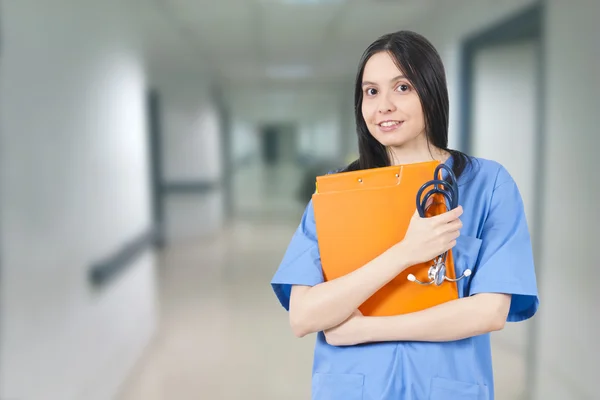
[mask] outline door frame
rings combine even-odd
[[[162,190],[162,170],[163,166],[162,159],[162,101],[160,93],[156,88],[149,88],[146,94],[146,104],[148,127],[147,125],[149,158],[152,218],[152,224],[155,235],[155,240],[154,244],[159,248],[165,247],[165,209],[164,196]]]

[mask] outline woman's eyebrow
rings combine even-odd
[[[399,75],[390,80],[390,82],[394,82],[401,79],[405,79],[406,77],[403,75]],[[360,86],[372,85],[376,85],[376,83],[368,81],[363,81],[362,85]]]

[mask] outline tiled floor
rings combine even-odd
[[[270,288],[269,281],[298,222],[302,210],[289,196],[291,185],[290,173],[278,176],[280,184],[269,186],[272,195],[280,191],[279,202],[274,202],[267,207],[260,207],[259,192],[251,193],[243,204],[248,205],[243,214],[251,217],[236,220],[215,238],[170,246],[159,258],[161,322],[156,338],[126,383],[120,400],[255,400],[305,400],[310,398],[310,376],[314,336],[298,339],[293,337],[288,327],[287,315],[277,302]],[[500,335],[495,342],[494,353],[496,368],[496,399],[501,400],[521,400],[524,377],[524,358],[502,346],[505,341]]]

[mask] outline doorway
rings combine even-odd
[[[293,163],[297,157],[296,132],[295,124],[285,123],[278,124],[277,123],[263,125],[260,130],[262,157],[263,162],[268,166],[284,163]]]

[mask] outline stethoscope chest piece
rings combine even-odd
[[[413,274],[409,274],[407,278],[409,281],[417,283],[423,285],[429,285],[434,284],[437,286],[441,286],[445,281],[452,282],[457,282],[471,275],[471,269],[466,269],[460,277],[456,278],[450,278],[446,276],[446,271],[447,269],[444,261],[440,256],[428,270],[428,277],[429,281],[425,282],[419,281]]]
[[[439,286],[445,281],[446,271],[446,267],[443,261],[437,261],[434,265],[430,267],[428,275],[430,280],[438,286]]]

